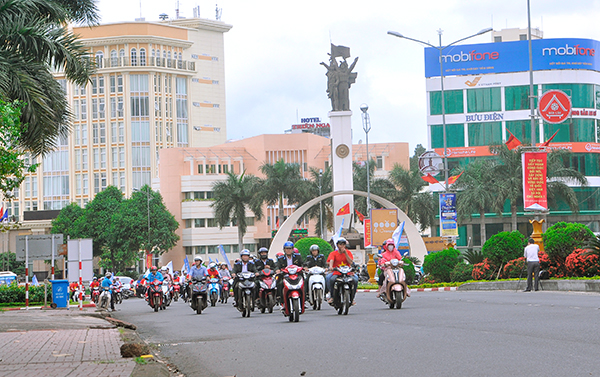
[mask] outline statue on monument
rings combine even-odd
[[[349,102],[349,88],[355,81],[357,76],[357,72],[352,72],[357,62],[358,56],[349,67],[346,60],[350,55],[350,48],[343,46],[338,46],[331,44],[330,63],[329,65],[323,62],[319,63],[327,68],[328,87],[327,92],[332,104],[332,111],[346,111],[350,109]],[[342,57],[343,60],[338,65],[337,57]]]

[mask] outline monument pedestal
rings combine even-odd
[[[332,165],[333,187],[333,191],[353,190],[352,148],[352,136],[351,121],[352,111],[331,111],[329,114],[331,131],[332,149]],[[348,229],[350,225],[351,215],[354,212],[352,195],[333,196],[334,232],[338,231],[344,218],[344,228]],[[349,211],[344,215],[337,216],[338,211],[349,202]]]

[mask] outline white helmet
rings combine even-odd
[[[165,266],[162,266],[161,269],[161,271],[166,271],[169,269]]]
[[[209,264],[209,268],[212,269],[217,267],[217,264],[214,262],[213,262]]]

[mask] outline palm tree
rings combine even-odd
[[[93,70],[93,66],[86,48],[68,28],[68,24],[72,22],[92,25],[97,23],[99,18],[94,0],[0,0],[0,82],[0,98],[9,101],[18,100],[25,103],[21,116],[21,123],[28,126],[21,135],[21,145],[35,155],[44,154],[55,148],[57,136],[67,136],[70,129],[69,125],[70,115],[64,90],[52,74],[52,70],[63,71],[68,80],[84,86]]]
[[[423,180],[421,172],[417,170],[408,170],[399,164],[395,164],[389,175],[389,180],[398,188],[398,193],[395,202],[406,214],[413,222],[419,223],[422,231],[433,225],[436,208],[433,196],[429,191],[422,190],[426,184]]]
[[[520,147],[510,151],[504,143],[502,145],[490,146],[490,151],[497,156],[497,161],[492,170],[493,174],[497,177],[499,192],[498,199],[502,202],[509,200],[511,211],[511,222],[513,231],[517,231],[517,206],[523,203],[522,152]],[[571,168],[565,167],[565,161],[571,153],[565,150],[554,150],[548,153],[547,164],[547,189],[549,204],[555,204],[558,198],[564,199],[574,213],[578,211],[578,202],[573,190],[565,182],[573,182],[582,185],[588,184],[585,176],[580,172]]]
[[[397,195],[397,191],[393,183],[386,179],[374,179],[374,175],[376,163],[373,159],[369,163],[370,191],[373,194],[384,197],[393,202]],[[354,190],[367,192],[367,171],[366,164],[359,164],[353,161],[353,184]],[[369,218],[368,210],[367,212],[366,198],[362,197],[354,197],[354,208]],[[371,201],[371,208],[379,208],[381,207],[380,203],[376,203],[375,201]]]
[[[457,196],[457,209],[459,220],[467,218],[471,219],[473,213],[479,213],[480,217],[480,226],[481,246],[487,240],[485,216],[486,209],[493,208],[496,212],[500,212],[497,196],[497,184],[495,177],[492,173],[494,164],[491,160],[481,159],[467,165],[461,176],[452,187],[460,192]]]
[[[243,173],[239,176],[228,171],[226,180],[214,183],[212,188],[214,201],[211,205],[214,210],[215,219],[220,229],[234,222],[238,229],[238,244],[239,250],[243,250],[243,238],[246,232],[248,225],[246,214],[246,208],[250,209],[254,214],[257,220],[262,219],[262,202],[256,194],[259,189],[259,179],[252,175],[247,175]]]
[[[281,158],[274,164],[265,163],[259,168],[266,178],[261,181],[261,187],[259,193],[260,198],[269,205],[278,205],[278,221],[280,226],[284,220],[284,197],[287,197],[288,204],[297,203],[301,198],[303,191],[306,191],[306,184],[300,173],[300,165],[296,163],[287,163]]]
[[[332,192],[332,171],[330,167],[328,167],[321,173],[319,169],[310,166],[309,170],[310,178],[302,187],[304,188],[300,193],[298,204],[300,206],[318,196],[327,193]],[[310,208],[306,213],[307,216],[312,219],[316,219],[315,232],[319,237],[323,237],[321,230],[324,229],[333,229],[333,224],[327,220],[330,218],[326,214],[332,210],[332,199],[330,198],[323,201],[321,206],[318,204]],[[321,220],[323,220],[325,227],[321,227]],[[320,213],[321,208],[323,212]]]

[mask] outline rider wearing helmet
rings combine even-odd
[[[337,248],[329,254],[327,261],[329,265],[330,270],[341,265],[353,266],[353,255],[347,248],[347,242],[345,238],[341,237],[336,242]],[[335,280],[334,275],[339,275],[340,273],[336,271],[331,271],[326,277],[326,284],[328,292],[331,294]],[[354,298],[358,284],[358,277],[356,274],[352,274],[354,282],[352,289],[351,296],[352,304],[355,305]],[[333,298],[330,298],[328,302],[333,304]]]
[[[385,264],[393,259],[402,260],[402,256],[398,250],[396,249],[394,240],[391,238],[385,241],[383,245],[383,250],[380,258],[378,262],[379,271],[380,273],[379,277],[378,282],[379,287],[377,291],[377,298],[382,294],[381,290],[385,279],[385,275],[383,271]],[[407,290],[407,296],[410,297],[410,292],[411,291]]]
[[[302,259],[300,254],[294,252],[294,246],[292,242],[288,241],[284,243],[284,255],[278,257],[276,264],[276,273],[280,274],[282,270],[291,265],[295,265],[301,267],[303,264]],[[283,286],[283,279],[278,276],[277,283],[277,296],[280,302],[282,302]]]
[[[257,272],[259,272],[266,267],[270,268],[272,270],[276,269],[275,268],[275,263],[272,259],[268,258],[268,249],[265,247],[261,247],[258,251],[259,258],[254,262],[257,270]]]
[[[90,290],[95,287],[99,287],[100,285],[100,284],[97,277],[94,277],[92,282],[90,284]]]
[[[190,272],[190,280],[195,280],[193,279],[199,280],[207,276],[207,268],[202,265],[202,261],[201,257],[197,256],[194,259],[194,265],[191,267]]]
[[[106,278],[102,280],[101,286],[104,288],[109,288],[111,294],[110,297],[111,297],[110,302],[111,310],[113,311],[115,310],[114,305],[115,300],[114,295],[114,293],[112,289],[113,287],[113,281],[111,280],[112,274],[111,272],[106,272],[105,277]]]
[[[211,262],[207,271],[208,276],[209,280],[211,278],[220,278],[219,272],[217,268],[217,266],[215,262]]]
[[[164,280],[165,280],[170,284],[172,284],[173,279],[167,266],[162,266],[161,269],[161,273],[163,276]]]
[[[233,305],[237,307],[237,304],[240,302],[239,297],[239,293],[237,288],[238,282],[237,274],[244,272],[249,272],[256,273],[256,267],[253,262],[250,261],[250,254],[249,250],[245,249],[240,252],[240,256],[241,260],[235,263],[232,272],[232,276],[234,279],[233,287],[234,295],[234,301]]]
[[[306,258],[304,265],[305,268],[310,268],[316,266],[326,268],[327,266],[326,260],[323,254],[320,253],[320,249],[318,245],[314,244],[310,246],[310,254]]]

